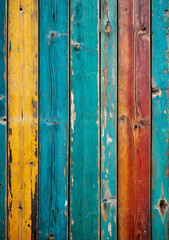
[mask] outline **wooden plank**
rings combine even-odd
[[[117,152],[116,153],[117,145],[117,79],[117,0],[102,0],[101,3],[101,75],[101,141],[101,206],[101,239],[116,239],[117,235],[116,229],[117,217]]]
[[[134,229],[134,217],[133,213],[134,207],[134,198],[133,194],[134,188],[133,178],[134,170],[134,155],[133,151],[134,147],[133,130],[133,117],[135,113],[135,100],[134,89],[135,85],[134,72],[134,22],[133,7],[134,9],[133,1],[123,0],[118,0],[118,17],[119,21],[118,28],[118,239],[133,239]]]
[[[167,208],[168,208],[169,196],[169,172],[168,137],[168,127],[169,123],[168,116],[168,81],[169,77],[168,66],[169,61],[168,59],[169,55],[169,51],[168,22],[169,15],[168,8],[168,0],[161,1],[157,0],[158,1],[152,0],[152,29],[153,33],[152,42],[152,100],[152,158],[152,239],[169,239],[169,216]]]
[[[135,160],[134,165],[135,169],[134,180],[134,239],[151,239],[150,224],[150,159],[151,137],[150,131],[151,121],[151,98],[150,63],[150,0],[136,0],[135,3],[135,70],[135,98],[136,104],[134,124],[134,142],[135,146],[134,152]]]
[[[70,163],[70,239],[97,239],[100,235],[100,203],[99,199],[100,189],[100,163],[99,122],[99,69],[98,64],[99,54],[98,50],[99,46],[99,31],[98,25],[99,11],[99,2],[94,0],[72,0],[70,14],[71,20],[70,24],[71,34],[71,66],[70,70],[71,78],[71,122],[70,155],[71,162]]]
[[[6,46],[7,36],[6,31],[7,29],[6,24],[7,26],[6,15],[6,0],[2,0],[0,3],[0,17],[1,15],[0,22],[0,137],[0,170],[0,207],[0,239],[5,239],[5,235],[6,215],[6,164],[6,114]]]
[[[119,130],[118,151],[119,155],[118,166],[118,193],[119,209],[118,207],[119,231],[119,239],[150,239],[151,234],[150,233],[150,139],[151,106],[150,95],[150,38],[149,34],[150,22],[150,3],[146,0],[141,1],[137,0],[134,4],[123,1],[119,1],[119,75],[119,87],[118,91],[119,97]]]
[[[38,64],[38,4],[37,0],[22,0],[18,1],[8,0],[8,14],[9,18],[8,29],[8,110],[9,123],[8,128],[8,239],[37,239],[37,216],[38,210],[37,201],[38,189],[37,176],[38,172],[37,145],[37,132],[38,128],[37,107],[38,95],[37,97]]]
[[[67,229],[68,187],[68,109],[69,111],[68,102],[68,6],[68,0],[63,1],[55,0],[41,0],[40,3],[40,82],[39,86],[40,106],[39,104],[40,114],[40,149],[39,156],[40,158],[39,173],[39,239],[60,239],[67,239]]]

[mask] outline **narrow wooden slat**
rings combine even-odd
[[[0,3],[0,55],[0,239],[5,239],[5,234],[6,214],[6,205],[5,201],[6,191],[6,61],[6,43],[7,37],[6,33],[7,27],[6,29],[7,24],[6,15],[6,0],[2,0]]]
[[[140,1],[138,0],[134,2],[134,7],[131,2],[129,7],[126,2],[122,7],[122,3],[120,0],[119,14],[120,12],[119,31],[120,32],[119,39],[119,111],[119,147],[118,151],[119,155],[118,176],[119,184],[119,193],[118,197],[119,205],[118,213],[119,219],[119,239],[150,239],[151,234],[150,233],[150,139],[151,106],[150,95],[150,33],[150,2],[146,0]],[[125,44],[125,42],[127,45],[127,53]],[[130,24],[128,21],[130,18]],[[123,45],[121,44],[125,41]]]
[[[39,155],[40,159],[39,172],[39,239],[52,239],[52,235],[56,239],[67,239],[67,214],[68,201],[67,197],[68,187],[68,117],[68,45],[68,0],[61,1],[59,0],[40,0],[40,74],[39,95],[40,103],[39,107],[40,113],[40,150]]]
[[[95,0],[71,0],[71,20],[70,24],[71,34],[71,56],[70,54],[71,67],[70,71],[71,77],[71,122],[70,155],[70,239],[97,239],[100,234],[99,208],[100,204],[99,198],[100,176],[99,177],[100,166],[99,155],[100,157],[99,144],[99,70],[98,63],[99,55],[98,51],[99,47],[98,33],[99,2]]]
[[[9,0],[8,11],[9,21],[8,28],[8,109],[8,115],[9,119],[8,132],[8,239],[37,239],[37,197],[38,193],[37,186],[38,163],[37,154],[37,132],[38,128],[37,109],[37,103],[38,99],[37,94],[38,52],[38,4],[37,0],[23,0],[17,1]]]
[[[169,77],[168,68],[169,59],[168,61],[169,53],[168,51],[169,47],[168,26],[169,22],[168,19],[169,17],[168,0],[159,1],[152,0],[152,33],[153,31],[152,40],[152,103],[153,101],[152,108],[152,174],[152,239],[169,239],[169,216],[167,208],[167,205],[169,201],[169,177],[168,142],[168,127],[169,123],[168,116],[168,81]]]
[[[117,235],[116,229],[117,217],[117,186],[117,155],[116,151],[117,147],[117,119],[117,53],[117,0],[102,0],[101,3],[101,75],[101,141],[101,206],[101,239],[116,239]]]
[[[151,137],[150,133],[151,119],[151,98],[150,94],[151,90],[150,71],[150,0],[136,0],[135,3],[135,96],[136,104],[134,124],[135,124],[134,139],[135,149],[134,153],[135,157],[134,168],[135,166],[134,193],[134,238],[137,239],[147,239],[147,240],[151,238],[150,227],[150,149]]]
[[[135,85],[134,80],[134,24],[133,7],[134,9],[133,1],[123,0],[118,0],[118,16],[119,20],[118,29],[118,239],[122,240],[124,239],[128,239],[132,240],[134,231],[134,217],[133,213],[134,207],[134,198],[133,194],[134,188],[133,178],[134,170],[134,152],[133,119],[135,112],[135,98],[134,89]]]

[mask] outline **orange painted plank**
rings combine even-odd
[[[118,235],[119,239],[150,239],[150,114],[151,110],[150,91],[150,50],[149,31],[150,17],[149,13],[150,5],[149,1],[144,0],[142,1],[137,0],[135,1],[119,0],[119,39],[118,86]]]

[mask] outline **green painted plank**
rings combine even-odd
[[[168,147],[169,149],[168,140],[169,142],[168,130],[169,122],[168,117],[168,87],[169,71],[168,73],[169,51],[168,22],[169,13],[168,10],[168,0],[152,0],[152,33],[153,31],[152,40],[152,99],[152,112],[153,116],[152,121],[152,239],[169,239],[169,216],[167,208],[167,204],[169,200],[169,162]]]
[[[40,163],[39,168],[39,239],[61,239],[67,239],[67,231],[68,185],[68,108],[68,57],[68,15],[69,9],[68,0],[61,1],[59,0],[40,0],[40,23],[39,27],[40,37],[40,76],[39,91],[40,101],[39,105],[40,119],[40,146],[39,159]]]
[[[0,22],[0,137],[0,170],[0,221],[0,239],[5,239],[5,225],[6,219],[5,221],[6,216],[5,211],[6,205],[5,201],[6,197],[6,23],[6,0],[1,0],[0,5],[0,17],[1,15]]]
[[[100,177],[100,149],[99,151],[100,146],[99,119],[99,68],[98,64],[99,54],[99,32],[98,34],[99,26],[99,2],[95,0],[72,0],[70,14],[71,19],[70,23],[71,35],[71,63],[70,73],[71,75],[71,123],[70,150],[70,239],[96,239],[100,234],[100,203],[99,199]]]
[[[116,222],[117,224],[117,0],[101,0],[101,202],[101,239],[116,239],[117,237]]]

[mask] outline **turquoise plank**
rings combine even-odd
[[[116,222],[117,224],[117,0],[106,0],[108,1],[101,0],[101,202],[101,239],[116,239],[117,237]]]
[[[6,218],[5,211],[6,206],[5,201],[6,197],[6,23],[6,0],[1,0],[0,5],[0,57],[0,137],[0,170],[0,221],[0,239],[5,239],[5,222],[6,222],[5,218]]]
[[[68,191],[68,114],[68,91],[68,40],[68,15],[69,9],[68,0],[61,1],[59,0],[40,0],[39,4],[40,8],[39,39],[40,43],[39,57],[40,65],[39,94],[39,114],[40,134],[39,139],[40,143],[39,162],[39,239],[67,239]]]
[[[168,60],[169,53],[168,49],[169,39],[167,41],[168,35],[168,16],[168,0],[152,0],[152,33],[153,31],[152,40],[152,95],[153,99],[152,104],[152,168],[152,239],[169,239],[169,216],[167,208],[167,204],[169,200],[169,177],[168,140],[168,128],[169,124],[168,115],[168,78],[169,80],[168,64],[169,58]]]
[[[71,19],[70,23],[71,39],[71,66],[70,70],[71,78],[71,125],[70,148],[70,239],[97,239],[99,234],[100,224],[99,216],[100,208],[99,196],[100,178],[99,171],[100,173],[99,128],[99,68],[98,64],[99,54],[99,35],[98,31],[99,5],[97,0],[72,0],[70,14]]]

